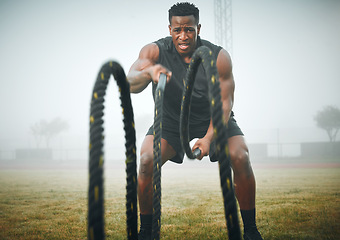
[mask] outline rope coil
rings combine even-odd
[[[162,125],[163,103],[163,96],[166,84],[166,75],[161,73],[159,80],[156,90],[155,95],[154,123],[153,127],[155,132],[153,132],[154,136],[153,155],[154,155],[153,162],[153,201],[152,234],[152,239],[158,240],[160,239],[161,219],[161,168],[162,164],[161,151]]]
[[[129,86],[123,69],[117,62],[111,61],[104,64],[101,68],[98,74],[93,90],[91,99],[90,116],[89,171],[88,207],[88,239],[105,239],[104,202],[104,191],[103,168],[104,160],[103,147],[104,133],[103,123],[105,95],[110,76],[113,75],[119,88],[120,94],[121,106],[123,110],[123,119],[125,134],[126,162],[126,197],[127,235],[128,239],[137,239],[137,182],[136,159],[136,150],[135,141],[136,143],[133,111],[131,103]]]
[[[184,88],[181,108],[180,123],[180,133],[182,146],[187,156],[192,159],[196,158],[191,149],[189,144],[190,140],[189,135],[189,118],[191,98],[193,88],[196,74],[199,66],[202,63],[205,70],[208,81],[210,106],[216,142],[216,154],[219,164],[220,181],[224,200],[225,217],[226,219],[229,239],[234,240],[240,240],[241,238],[236,201],[231,173],[229,150],[227,143],[227,124],[223,114],[221,97],[220,93],[219,78],[216,66],[216,62],[213,57],[212,51],[207,46],[201,46],[194,52],[184,80]]]
[[[104,133],[103,123],[105,95],[110,76],[113,75],[119,88],[125,134],[126,160],[126,207],[127,237],[132,240],[138,238],[137,223],[137,183],[135,134],[134,119],[130,96],[129,86],[123,69],[117,62],[111,61],[103,65],[96,79],[91,99],[90,122],[89,167],[88,212],[88,239],[105,239],[104,202],[103,166],[104,162],[103,145]],[[185,79],[185,88],[181,107],[180,130],[182,146],[189,158],[197,158],[198,153],[193,154],[189,146],[188,125],[191,95],[196,74],[199,64],[202,63],[209,80],[209,96],[215,136],[217,144],[216,151],[219,163],[221,186],[224,200],[225,216],[227,224],[229,239],[233,240],[241,239],[236,202],[231,175],[229,152],[226,133],[227,125],[223,115],[218,75],[215,62],[212,57],[212,52],[206,47],[202,46],[195,51]],[[166,82],[166,76],[161,74],[159,83],[156,90],[155,103],[154,136],[153,191],[153,208],[152,239],[160,240],[161,216],[161,167],[162,109],[163,94]]]

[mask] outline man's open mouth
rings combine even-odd
[[[183,43],[178,45],[181,50],[186,50],[189,46],[189,44],[187,43]]]

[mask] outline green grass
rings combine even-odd
[[[86,225],[87,207],[87,188],[88,180],[87,169],[77,170],[73,168],[68,170],[0,170],[0,239],[86,239],[87,235]],[[339,239],[340,233],[340,168],[290,168],[274,169],[254,168],[257,181],[257,222],[264,239]],[[198,163],[180,165],[166,164],[162,172],[162,220],[161,239],[227,239],[227,234],[218,175],[217,164]],[[107,239],[126,239],[125,227],[125,171],[123,167],[111,165],[105,172],[105,214]]]

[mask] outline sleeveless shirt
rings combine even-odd
[[[157,63],[162,65],[172,72],[172,76],[169,82],[167,83],[164,94],[163,109],[163,122],[162,127],[168,130],[178,132],[179,128],[180,114],[182,97],[184,85],[184,80],[189,64],[184,61],[177,51],[173,43],[171,35],[170,37],[163,38],[155,42],[159,48],[159,58]],[[191,129],[195,129],[199,131],[206,130],[209,125],[211,116],[210,113],[210,108],[208,88],[208,84],[203,66],[200,63],[196,77],[192,94],[189,122]],[[203,45],[211,49],[216,60],[219,52],[222,48],[207,41],[202,39],[198,35],[196,48],[197,48]],[[153,83],[153,96],[155,99],[155,91],[157,85]]]

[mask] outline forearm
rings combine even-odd
[[[224,117],[226,124],[227,124],[229,120],[233,106],[233,102],[232,97],[230,97],[226,98],[223,102],[223,108],[222,106],[223,110]]]
[[[130,92],[133,93],[138,93],[144,90],[152,80],[151,76],[148,71],[144,69],[144,70],[137,71],[139,70],[132,70],[128,73],[127,78],[128,83],[129,81],[130,87]]]
[[[221,79],[220,83],[221,93],[222,107],[224,118],[226,123],[228,123],[233,107],[234,101],[234,93],[235,85],[234,80],[232,74],[231,75],[228,79]]]

